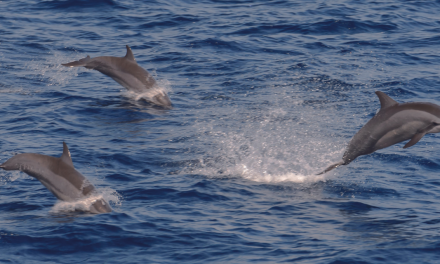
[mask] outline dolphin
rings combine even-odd
[[[39,154],[27,153],[19,154],[9,159],[0,166],[3,170],[19,170],[37,179],[60,200],[71,202],[93,195],[95,192],[95,187],[79,172],[74,168],[70,153],[66,144],[63,141],[63,153],[60,158]],[[92,213],[107,213],[112,211],[109,203],[102,198],[101,198],[94,201],[90,207],[89,211]]]
[[[380,90],[375,92],[379,99],[381,107],[377,114],[364,125],[353,137],[347,147],[341,161],[330,166],[317,175],[323,174],[341,165],[347,165],[359,156],[373,153],[374,151],[382,149],[409,139],[411,140],[405,144],[403,148],[409,148],[415,144],[426,134],[440,132],[440,106],[432,103],[420,102],[398,103]]]
[[[144,69],[137,64],[130,46],[126,45],[127,52],[125,57],[121,57],[103,56],[92,58],[88,56],[82,59],[61,65],[68,67],[79,67],[83,66],[88,69],[94,69],[112,78],[117,82],[130,91],[141,93],[151,92],[151,97],[147,100],[152,103],[167,108],[171,108],[172,104],[166,92],[160,90],[155,88],[156,82],[154,78]]]

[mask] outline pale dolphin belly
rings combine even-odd
[[[148,89],[144,86],[146,85],[136,78],[134,78],[131,74],[123,72],[118,72],[116,73],[111,75],[107,75],[109,76],[118,83],[122,86],[126,88],[127,90],[132,91],[138,93],[142,93],[148,91]]]
[[[417,133],[430,125],[434,122],[440,123],[440,119],[436,116],[430,113],[423,111],[412,110],[408,109],[408,110],[399,111],[386,119],[381,120],[381,116],[375,117],[372,119],[354,135],[348,146],[343,158],[344,164],[348,164],[358,156],[369,154],[373,152],[410,139]],[[433,130],[434,131],[439,127],[434,127]]]
[[[385,148],[390,146],[412,138],[416,134],[433,123],[434,122],[440,122],[440,119],[435,116],[427,112],[410,110],[406,110],[397,113],[387,120],[383,121],[383,127],[379,133],[372,133],[378,136],[377,142],[374,146],[374,151]],[[403,119],[406,122],[402,122]],[[383,131],[387,131],[384,134]]]
[[[322,174],[342,165],[347,165],[359,156],[369,154],[373,152],[407,140],[409,140],[402,148],[408,148],[416,144],[428,133],[440,133],[440,106],[432,103],[424,102],[413,102],[400,104],[381,91],[375,92],[379,99],[381,107],[374,117],[369,120],[353,137],[350,141],[344,154],[342,160],[329,166],[318,175]]]
[[[40,167],[34,165],[27,168],[21,170],[29,175],[34,177],[38,180],[55,196],[60,200],[67,201],[73,201],[84,197],[83,190],[88,185],[92,186],[85,177],[78,173],[71,174],[69,177],[75,177],[77,181],[82,181],[82,188],[79,188],[72,183],[64,177],[56,174],[52,172],[52,171],[40,166]]]

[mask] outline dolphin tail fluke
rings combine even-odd
[[[328,172],[329,171],[341,165],[344,165],[345,163],[342,159],[340,162],[333,164],[325,169],[325,170],[320,173],[316,174],[317,175],[321,175]]]
[[[88,57],[81,59],[78,61],[74,61],[69,63],[63,64],[61,65],[68,67],[77,67],[86,66],[89,61],[91,60],[90,56],[86,56]]]

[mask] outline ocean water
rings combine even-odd
[[[158,1],[106,0],[66,0],[62,1],[9,0],[0,2],[0,163],[16,154],[28,152],[54,156],[61,156],[63,140],[69,147],[75,167],[95,185],[101,195],[110,201],[114,212],[97,215],[73,212],[83,204],[60,202],[37,180],[18,171],[0,171],[0,263],[440,263],[440,137],[434,134],[427,135],[412,148],[402,149],[404,142],[358,159],[321,176],[314,176],[330,164],[339,161],[349,140],[377,111],[379,103],[374,91],[383,91],[399,102],[418,101],[440,103],[440,17],[440,1],[292,1],[162,0]],[[138,63],[155,77],[161,89],[167,91],[174,107],[169,110],[152,105],[101,73],[83,68],[67,68],[60,65],[88,56],[125,56],[125,45],[130,45]]]

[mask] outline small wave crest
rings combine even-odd
[[[47,8],[51,9],[60,10],[80,10],[86,8],[91,8],[95,9],[96,8],[100,9],[105,8],[122,8],[122,6],[118,5],[115,1],[109,0],[96,0],[92,1],[78,0],[66,0],[62,1],[46,1],[39,3],[38,2],[37,8],[47,9]]]

